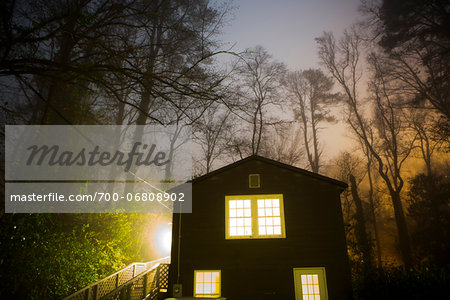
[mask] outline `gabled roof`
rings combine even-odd
[[[296,167],[286,164],[270,159],[257,155],[252,155],[228,165],[196,178],[192,180],[192,183],[200,182],[208,178],[219,174],[230,169],[237,167],[250,161],[255,160],[274,165],[278,167],[283,168],[303,175],[308,176],[336,185],[341,188],[344,189],[348,187],[348,185],[341,181],[312,172]]]

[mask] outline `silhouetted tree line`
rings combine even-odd
[[[220,45],[216,37],[228,17],[229,5],[226,1],[213,6],[209,1],[148,0],[72,0],[68,1],[9,0],[0,2],[0,75],[1,93],[0,108],[3,124],[86,125],[109,124],[192,124],[211,104],[224,102],[223,81],[226,74],[216,67],[213,59]],[[1,231],[0,259],[2,286],[0,290],[0,297],[6,299],[59,299],[112,273],[132,262],[159,258],[149,251],[147,226],[157,221],[158,216],[145,214],[65,214],[5,214],[3,210],[0,217]],[[2,166],[2,179],[4,184],[4,166]],[[5,199],[3,183],[1,197]]]
[[[361,9],[365,17],[364,21],[347,30],[338,41],[331,33],[325,33],[316,40],[319,46],[319,55],[325,67],[341,88],[345,110],[344,118],[358,143],[357,153],[344,153],[335,160],[334,173],[349,184],[349,190],[343,196],[344,215],[347,222],[347,237],[355,282],[355,296],[362,299],[397,298],[428,299],[447,293],[449,264],[448,255],[450,251],[449,233],[450,209],[448,154],[449,147],[450,43],[450,3],[446,1],[411,1],[363,1]],[[402,264],[401,268],[387,258],[398,254]],[[389,227],[392,210],[396,232]],[[394,239],[394,251],[385,245]]]

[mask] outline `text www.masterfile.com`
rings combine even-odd
[[[163,192],[159,193],[148,192],[142,193],[127,193],[123,194],[117,193],[112,193],[96,192],[92,194],[74,194],[66,195],[54,192],[44,194],[33,193],[27,194],[14,194],[10,195],[10,201],[13,202],[102,202],[102,201],[106,202],[124,200],[142,202],[155,202],[153,201],[162,202],[184,202],[184,193],[167,193]]]

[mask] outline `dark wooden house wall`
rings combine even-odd
[[[181,214],[180,280],[183,290],[183,296],[193,296],[194,270],[221,270],[221,282],[222,296],[233,300],[246,299],[295,299],[293,268],[304,267],[325,267],[328,293],[329,299],[351,299],[350,273],[346,249],[344,228],[340,203],[340,192],[342,188],[335,184],[259,160],[250,160],[244,163],[193,183],[193,201],[192,214]],[[242,239],[226,240],[225,235],[225,195],[250,195],[253,194],[283,194],[284,204],[286,239]],[[173,227],[172,262],[170,276],[171,285],[177,281],[178,259],[178,242],[179,214],[174,214]],[[254,173],[261,174],[261,188],[249,188],[248,175]]]

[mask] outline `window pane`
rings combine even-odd
[[[244,219],[240,218],[238,219],[237,220],[237,225],[238,227],[243,226],[244,226]]]
[[[265,209],[258,209],[258,216],[265,216]]]
[[[265,199],[265,207],[271,207],[272,205],[272,199]]]
[[[273,215],[276,216],[280,216],[280,209],[278,208],[274,208],[273,211]]]
[[[266,228],[264,226],[260,226],[259,229],[259,234],[262,235],[266,235]]]
[[[320,293],[319,290],[319,285],[313,285],[314,289],[314,294],[318,294],[317,295]]]
[[[230,209],[230,217],[236,217],[236,209]]]
[[[237,231],[236,227],[232,227],[234,228],[230,228],[230,236],[236,236],[237,235]]]
[[[204,275],[204,282],[211,282],[211,272],[205,272]]]
[[[263,208],[264,206],[264,200],[263,199],[259,199],[258,202],[258,208]]]
[[[274,234],[281,234],[281,227],[274,227]]]
[[[251,216],[251,209],[244,209],[244,216],[249,217]]]
[[[237,235],[244,235],[244,228],[242,227],[237,227]]]
[[[230,200],[229,203],[229,208],[231,209],[232,208],[236,208],[236,201],[234,200]]]
[[[267,226],[266,231],[268,235],[272,235],[274,232],[273,231],[273,227],[268,227]]]
[[[273,218],[273,224],[276,225],[281,225],[281,221],[279,217],[275,217],[277,218]]]
[[[196,281],[199,282],[203,282],[203,272],[196,272]]]
[[[220,273],[218,272],[212,272],[212,282],[220,282]]]
[[[245,218],[244,221],[244,225],[247,227],[251,227],[251,218]]]
[[[265,215],[268,216],[272,216],[272,209],[270,208],[266,208],[265,211]]]
[[[266,218],[260,218],[259,217],[258,222],[260,226],[264,226],[266,223]]]
[[[203,283],[197,283],[196,286],[196,293],[200,294],[203,293]]]
[[[318,281],[318,276],[319,275],[315,274],[313,276],[313,284],[319,284]]]
[[[273,199],[272,202],[272,206],[278,208],[280,207],[279,203],[279,199]]]
[[[204,286],[204,293],[207,294],[211,294],[211,283],[205,283]]]
[[[244,208],[250,208],[251,206],[251,200],[244,200]]]

